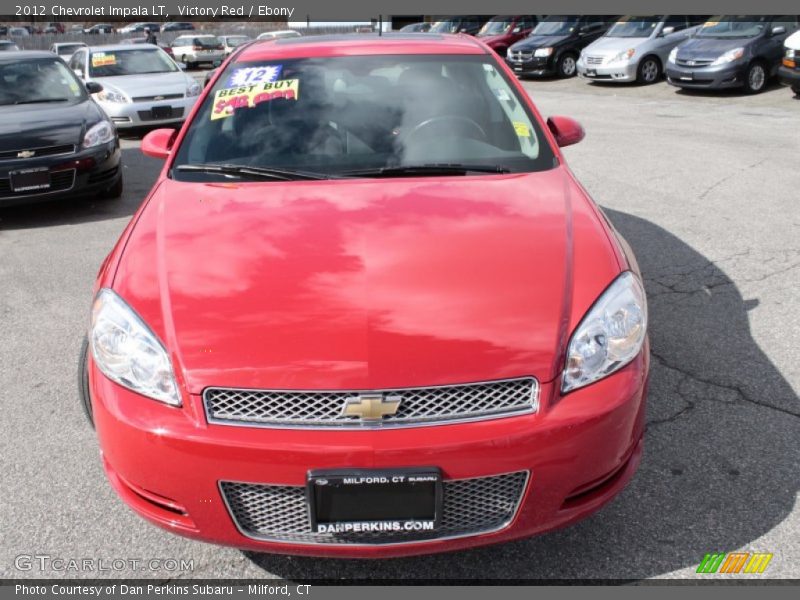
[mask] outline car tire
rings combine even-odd
[[[118,179],[113,186],[103,191],[100,195],[101,199],[109,200],[118,199],[122,196],[124,187],[123,178],[121,174]]]
[[[767,83],[768,75],[767,69],[763,62],[756,60],[749,65],[744,75],[744,88],[747,94],[755,94],[759,93],[765,89]]]
[[[794,93],[797,98],[800,98],[800,86],[794,86],[791,88],[793,93]]]
[[[658,58],[654,56],[645,56],[639,63],[637,70],[637,75],[636,82],[642,84],[649,85],[657,82],[661,76],[662,68],[661,64]]]
[[[88,355],[89,349],[88,338],[84,337],[82,341],[78,366],[78,391],[83,411],[91,426],[94,428],[93,413],[89,388],[88,369]]]
[[[577,73],[577,58],[575,54],[567,52],[558,58],[556,71],[559,78],[567,78],[574,77]]]

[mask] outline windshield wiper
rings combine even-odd
[[[18,100],[13,103],[16,105],[27,104],[46,103],[63,102],[67,102],[69,99],[61,98],[45,98],[43,99],[38,99]]]
[[[191,172],[217,173],[227,175],[239,177],[248,177],[258,179],[270,179],[287,181],[298,180],[321,180],[330,178],[328,175],[317,173],[285,169],[227,164],[184,164],[175,167],[178,171]]]
[[[508,168],[501,166],[453,164],[446,163],[442,164],[426,164],[393,166],[342,172],[342,175],[352,177],[362,176],[367,177],[423,176],[452,175],[466,175],[473,172],[484,173],[502,174],[512,172]]]

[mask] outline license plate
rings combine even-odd
[[[588,77],[595,77],[597,74],[596,70],[594,69],[587,69],[585,75]]]
[[[11,188],[13,192],[28,192],[49,189],[51,185],[49,168],[46,167],[42,168],[34,168],[12,171],[9,174]]]
[[[686,81],[692,81],[693,79],[693,75],[691,74],[680,75],[680,79]]]
[[[172,117],[172,106],[154,106],[151,110],[152,117],[155,119],[166,119]]]
[[[521,71],[523,70],[522,67],[514,67],[514,70],[517,71]]]
[[[307,490],[312,530],[317,533],[342,534],[375,532],[408,533],[434,531],[439,524],[441,517],[442,495],[441,473],[438,468],[423,467],[383,470],[359,469],[315,470],[308,473]]]

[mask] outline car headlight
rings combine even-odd
[[[108,120],[102,120],[89,128],[84,136],[82,147],[85,148],[89,148],[110,142],[115,138],[115,128]]]
[[[794,58],[798,55],[798,51],[787,47],[785,56],[788,58]]]
[[[199,95],[202,91],[202,87],[196,82],[192,82],[187,88],[186,93],[186,97],[195,97]]]
[[[635,49],[631,48],[630,49],[623,51],[612,57],[610,61],[607,61],[612,63],[617,62],[626,62],[632,58],[635,53]]]
[[[676,45],[670,52],[668,56],[668,62],[673,64],[677,61],[676,60],[678,49]]]
[[[91,326],[89,336],[93,359],[102,373],[112,380],[133,391],[153,399],[175,406],[181,406],[181,401],[170,360],[165,348],[135,312],[115,293],[109,289],[102,289],[93,303]]]
[[[740,47],[728,51],[723,54],[716,59],[711,63],[711,66],[715,66],[729,63],[739,59],[744,56],[744,48]]]
[[[544,48],[539,48],[535,50],[534,55],[536,57],[546,57],[550,56],[553,52],[553,48],[551,47],[548,47]]]
[[[647,307],[644,289],[638,277],[630,272],[625,272],[618,277],[603,293],[583,318],[573,334],[568,347],[561,388],[562,394],[599,380],[616,371],[632,361],[639,353],[645,340],[647,324]]]
[[[96,94],[98,100],[105,102],[118,103],[128,103],[128,100],[126,96],[120,92],[111,89],[105,88]]]

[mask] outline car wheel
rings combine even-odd
[[[764,64],[758,61],[754,61],[748,68],[745,74],[744,83],[745,91],[750,94],[760,93],[765,87],[767,80],[767,72]]]
[[[78,390],[79,396],[84,413],[92,427],[94,428],[93,415],[89,388],[88,369],[88,356],[89,348],[88,339],[84,336],[81,346],[78,368]]]
[[[120,176],[115,184],[106,190],[101,193],[100,197],[103,199],[108,199],[108,200],[120,198],[122,196],[124,184],[122,175],[120,173]]]
[[[558,58],[557,69],[557,75],[562,78],[574,77],[577,71],[576,64],[576,58],[574,54],[567,53]]]
[[[791,88],[793,92],[797,98],[800,98],[800,86],[795,86]]]
[[[644,84],[651,84],[656,82],[659,78],[661,74],[661,65],[659,61],[656,57],[649,56],[641,60],[637,70],[637,82]]]

